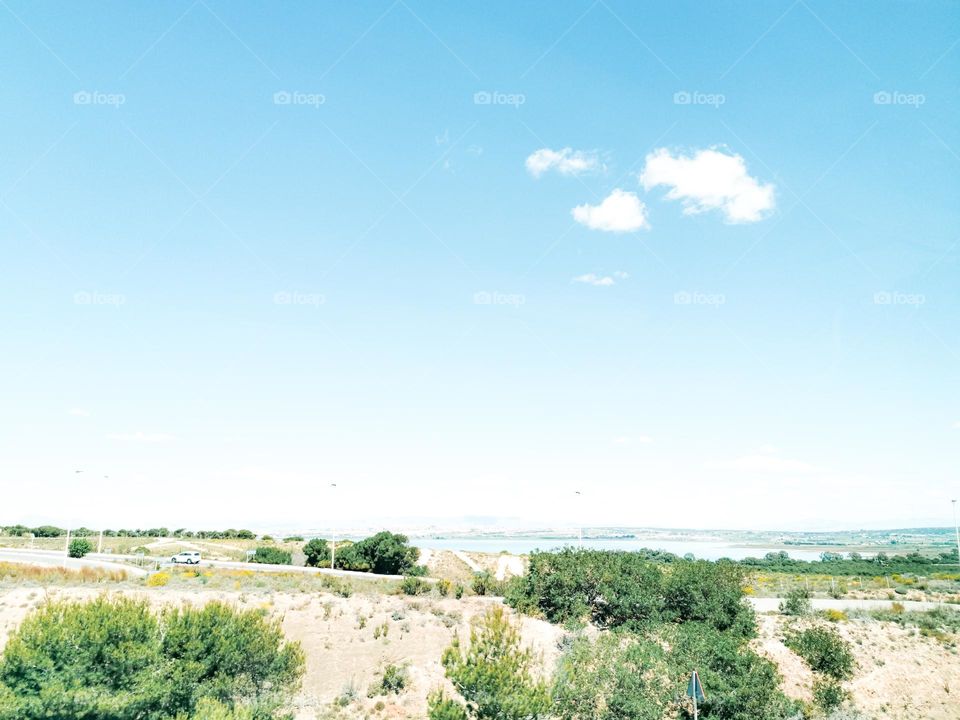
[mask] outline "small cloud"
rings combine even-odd
[[[575,151],[569,147],[558,150],[554,150],[547,148],[540,149],[528,156],[525,162],[526,169],[533,177],[538,178],[547,171],[554,170],[562,175],[573,176],[597,170],[602,166],[595,152]]]
[[[77,417],[90,417],[89,411],[79,408],[72,408],[67,411],[69,415]]]
[[[754,473],[783,474],[796,474],[816,472],[817,468],[807,463],[798,460],[779,457],[774,449],[767,446],[756,453],[745,455],[735,459],[709,462],[705,464],[706,469]]]
[[[168,441],[174,439],[172,435],[161,433],[147,433],[139,431],[134,433],[121,433],[107,434],[105,439],[116,441],[150,443],[159,443]]]
[[[653,438],[647,435],[640,435],[638,436],[618,436],[613,438],[613,444],[622,446],[626,445],[641,444],[649,444],[653,442]]]
[[[697,151],[692,157],[673,155],[665,148],[661,148],[646,156],[645,166],[639,178],[645,190],[661,185],[670,187],[666,198],[683,202],[685,214],[696,214],[719,209],[729,223],[747,223],[762,220],[774,208],[774,185],[762,184],[748,174],[745,161],[741,156],[710,149]]]
[[[440,145],[444,145],[449,143],[449,130],[445,129],[442,135],[435,136],[435,144],[439,146]]]
[[[595,286],[611,286],[615,284],[615,279],[611,276],[601,276],[594,273],[589,273],[572,278],[572,282],[587,284]]]
[[[650,227],[646,215],[646,207],[634,193],[616,189],[598,205],[593,206],[586,204],[575,207],[572,211],[572,215],[577,222],[591,229],[613,232],[630,232]]]
[[[960,430],[960,421],[956,421],[958,422],[954,422],[953,427],[955,429]]]

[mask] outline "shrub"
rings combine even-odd
[[[408,544],[408,538],[404,535],[383,531],[344,548],[336,553],[336,564],[338,568],[371,572],[379,574],[412,575],[425,575],[425,569],[416,565],[420,550]]]
[[[707,692],[707,698],[701,706],[701,717],[728,720],[777,720],[794,717],[796,706],[781,692],[776,667],[750,649],[743,639],[700,623],[686,623],[682,625],[664,624],[642,635],[622,632],[601,634],[592,642],[584,637],[574,640],[558,664],[553,687],[554,710],[562,720],[584,720],[624,718],[639,720],[660,720],[666,717],[677,717],[676,698],[683,697],[691,668],[697,668]]]
[[[442,578],[437,581],[436,586],[438,594],[442,597],[447,597],[451,591],[452,585],[451,581],[444,578]]]
[[[848,645],[835,629],[826,627],[811,627],[798,632],[789,633],[784,640],[786,645],[804,659],[813,671],[822,673],[836,680],[843,680],[852,676],[854,659]]]
[[[253,563],[267,564],[292,565],[292,556],[290,552],[275,547],[261,546],[256,548],[254,554],[249,561]]]
[[[810,592],[806,587],[796,587],[788,591],[785,598],[780,604],[780,612],[785,615],[794,616],[802,616],[809,615],[812,611],[812,606]]]
[[[156,572],[148,576],[146,580],[146,585],[149,587],[161,587],[168,584],[170,577],[168,573],[160,571],[161,572]]]
[[[474,574],[472,582],[472,589],[474,593],[481,596],[490,595],[498,595],[503,593],[503,583],[498,582],[489,571],[482,571]]]
[[[528,574],[511,580],[507,588],[505,602],[523,612],[543,615],[553,623],[568,623],[590,619],[602,627],[640,630],[664,621],[685,622],[704,622],[718,629],[745,636],[753,633],[753,611],[743,600],[743,570],[734,563],[679,560],[675,558],[668,563],[654,561],[648,553],[636,552],[581,550],[567,548],[558,552],[531,554]]]
[[[163,656],[177,660],[170,678],[174,681],[169,693],[183,705],[189,705],[196,697],[207,696],[226,702],[236,698],[255,698],[258,705],[273,711],[283,702],[283,690],[294,690],[303,672],[304,657],[299,645],[286,643],[278,621],[267,621],[258,610],[238,611],[223,603],[213,601],[202,608],[178,608],[166,610],[161,617],[165,631],[162,642]]]
[[[813,696],[814,704],[825,713],[828,714],[841,706],[847,698],[847,693],[837,681],[831,678],[826,679],[822,678],[818,678],[814,681],[813,688]]]
[[[313,567],[328,566],[331,558],[331,552],[327,541],[319,538],[313,538],[303,546],[303,551],[306,556],[306,565]]]
[[[370,691],[369,696],[373,697],[377,695],[400,694],[405,688],[408,682],[408,672],[406,666],[399,666],[392,664],[388,664],[385,668],[382,676],[380,680]]]
[[[477,720],[534,720],[548,717],[551,707],[549,690],[543,681],[533,678],[533,656],[531,650],[522,648],[518,629],[509,621],[502,607],[494,607],[478,621],[471,632],[469,647],[463,650],[457,637],[443,654],[442,661],[447,676],[465,699],[468,716]],[[444,711],[456,713],[447,703]],[[455,714],[446,717],[463,717]],[[431,714],[433,720],[438,716]]]
[[[732,632],[742,637],[751,636],[754,632],[754,615],[752,610],[743,600],[744,571],[732,562],[684,561],[670,565],[664,584],[664,619],[681,622],[703,622],[720,631]]]
[[[284,542],[303,542],[305,537],[298,535],[291,535],[293,536],[288,536],[284,538]]]
[[[421,595],[430,591],[430,584],[419,577],[409,576],[403,579],[400,586],[403,593],[407,595]]]
[[[90,541],[84,538],[78,538],[70,541],[68,548],[68,553],[71,558],[81,558],[91,552],[92,548]]]
[[[434,691],[428,698],[428,716],[429,720],[468,720],[467,712],[463,704],[453,699],[449,698],[441,691]]]
[[[168,611],[157,617],[144,601],[100,598],[86,603],[56,602],[45,604],[28,616],[8,640],[0,664],[0,720],[72,720],[146,718],[161,720],[191,717],[206,720],[247,720],[272,718],[302,675],[303,656],[298,646],[284,643],[278,624],[265,621],[256,611],[241,612],[215,602],[203,608]]]

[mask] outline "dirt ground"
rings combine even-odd
[[[296,720],[324,720],[336,718],[424,718],[428,693],[446,685],[439,659],[455,633],[467,636],[470,620],[500,601],[492,598],[469,596],[462,599],[389,595],[375,592],[358,592],[347,598],[327,593],[196,590],[165,587],[144,589],[125,588],[107,592],[145,598],[155,606],[205,603],[217,599],[245,608],[260,608],[280,619],[287,637],[301,643],[308,658],[303,686],[295,700]],[[856,677],[845,685],[866,717],[896,720],[955,720],[960,717],[952,684],[960,677],[960,656],[954,646],[897,625],[869,620],[853,620],[834,625],[850,643],[857,661]],[[787,619],[777,614],[759,614],[760,635],[754,643],[757,650],[777,663],[784,678],[784,689],[790,696],[810,700],[813,675],[804,663],[781,643]],[[105,591],[95,587],[59,587],[46,589],[13,587],[0,590],[0,646],[29,611],[49,598],[87,599]],[[536,619],[518,617],[526,643],[534,649],[546,674],[555,665],[564,629]],[[389,663],[408,667],[408,686],[400,695],[368,695]]]
[[[153,606],[190,604],[198,605],[218,599],[245,608],[261,608],[281,620],[287,638],[301,642],[308,660],[302,688],[295,700],[296,720],[363,717],[375,712],[378,718],[425,718],[427,694],[446,685],[440,657],[456,632],[467,638],[471,619],[499,601],[491,598],[467,597],[460,600],[357,593],[348,598],[319,593],[270,593],[186,590],[157,588],[138,590],[116,590],[112,594],[148,599]],[[18,588],[0,590],[0,646],[29,611],[49,598],[91,599],[102,593],[101,589],[67,587],[50,589]],[[541,660],[541,667],[552,667],[558,655],[558,642],[564,630],[543,621],[522,618],[522,635]],[[406,690],[400,695],[367,697],[369,689],[376,684],[387,664],[407,665],[409,680]],[[343,708],[336,701],[343,696],[351,699]]]

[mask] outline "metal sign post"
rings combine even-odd
[[[692,672],[686,695],[691,698],[693,703],[693,712],[694,720],[698,720],[698,704],[706,699],[699,677],[698,672],[695,670]]]

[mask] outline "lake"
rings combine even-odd
[[[691,552],[697,559],[716,560],[724,557],[739,560],[749,557],[763,557],[766,553],[779,551],[784,548],[738,545],[723,541],[705,540],[663,540],[655,538],[635,538],[602,539],[584,538],[583,547],[602,550],[623,550],[634,551],[644,549],[662,550],[681,556]],[[453,550],[497,553],[504,551],[514,554],[528,554],[535,549],[550,550],[567,546],[577,546],[578,538],[498,537],[471,537],[439,538],[421,537],[411,539],[411,543],[419,547],[440,550]],[[803,560],[819,560],[820,550],[798,549],[786,549],[791,558]]]

